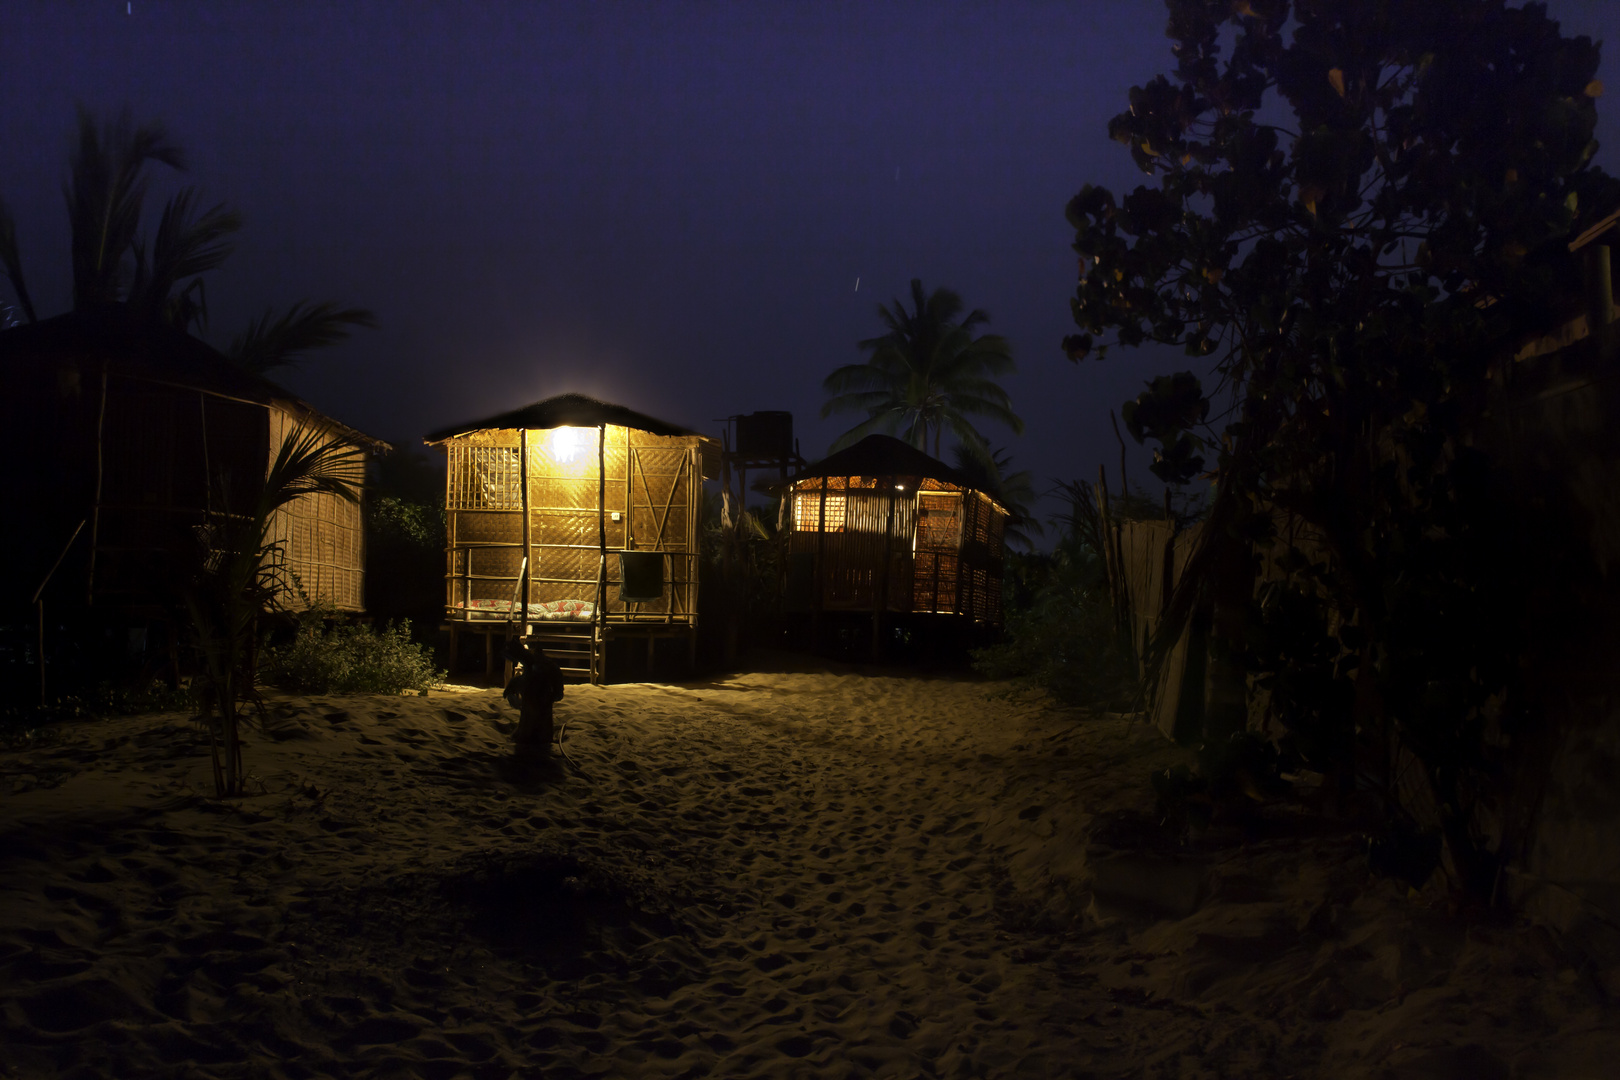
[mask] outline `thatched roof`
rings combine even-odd
[[[483,419],[453,425],[425,435],[424,442],[434,444],[475,431],[494,429],[547,429],[561,427],[594,427],[605,424],[635,429],[662,436],[693,436],[713,442],[710,437],[619,405],[605,402],[580,394],[564,394]]]
[[[929,478],[974,490],[982,490],[978,484],[961,472],[930,456],[901,440],[887,435],[873,434],[841,451],[808,466],[793,477],[792,482],[825,476],[885,476]]]
[[[84,361],[96,367],[105,362],[110,373],[279,408],[302,420],[318,424],[361,446],[384,452],[390,445],[330,418],[282,387],[240,367],[206,343],[170,326],[132,318],[121,304],[96,310],[77,311],[0,331],[0,371]]]

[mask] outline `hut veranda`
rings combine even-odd
[[[786,610],[809,615],[814,642],[834,623],[869,615],[874,653],[879,651],[885,615],[916,626],[932,624],[969,635],[1001,626],[1004,534],[1009,512],[959,472],[902,441],[886,435],[872,435],[798,473],[791,479]]]
[[[688,662],[695,662],[699,557],[697,532],[703,480],[714,473],[720,450],[714,439],[628,408],[569,393],[505,413],[432,432],[424,441],[446,453],[446,626],[450,633],[452,671],[467,633],[483,637],[485,675],[495,674],[498,641],[515,635],[538,645],[571,676],[604,682],[608,641],[629,638],[644,640],[650,656],[658,640],[675,639],[685,646]]]

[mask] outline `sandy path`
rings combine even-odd
[[[289,698],[273,700],[272,738],[254,737],[246,757],[264,792],[225,809],[209,801],[206,747],[182,717],[138,718],[73,725],[57,745],[0,755],[8,795],[0,804],[0,1076],[898,1076],[1597,1076],[1620,1047],[1616,1012],[1545,936],[1525,926],[1465,926],[1428,903],[1366,879],[1355,836],[1280,828],[1270,840],[1215,837],[1195,851],[1162,851],[1130,823],[1150,808],[1145,774],[1181,753],[1123,718],[1081,718],[981,683],[811,668],[784,661],[777,669],[704,684],[573,687],[558,712],[578,768],[528,774],[507,758],[514,714],[493,691],[435,692],[427,698]]]

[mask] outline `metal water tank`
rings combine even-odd
[[[735,417],[736,429],[736,453],[743,458],[787,458],[793,455],[792,413],[785,411],[762,411]]]

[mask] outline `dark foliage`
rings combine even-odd
[[[374,618],[410,620],[419,636],[433,634],[439,625],[445,600],[444,582],[446,529],[443,465],[424,453],[397,450],[373,462],[364,511],[367,560],[366,609]]]
[[[1257,678],[1298,754],[1349,784],[1357,769],[1403,745],[1420,760],[1461,885],[1488,894],[1499,855],[1479,813],[1508,780],[1504,751],[1524,727],[1524,674],[1556,638],[1532,610],[1561,602],[1526,576],[1535,552],[1487,439],[1495,365],[1525,335],[1547,329],[1581,285],[1567,245],[1584,221],[1620,201],[1618,184],[1592,165],[1598,47],[1587,38],[1564,38],[1541,4],[1510,7],[1501,0],[1167,1],[1176,70],[1130,91],[1130,109],[1113,119],[1109,132],[1157,182],[1121,197],[1089,184],[1068,205],[1082,272],[1071,309],[1081,332],[1064,341],[1071,359],[1104,355],[1111,344],[1171,343],[1210,363],[1231,404],[1212,439],[1191,434],[1209,402],[1189,374],[1157,380],[1125,413],[1133,435],[1160,443],[1154,472],[1179,482],[1203,467],[1199,450],[1218,447],[1218,488],[1204,542],[1151,655],[1160,657],[1202,594],[1229,612],[1215,630],[1238,678]],[[1312,541],[1284,543],[1289,576],[1254,595],[1254,562],[1241,552],[1278,543],[1278,526],[1299,523]]]

